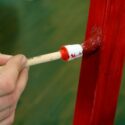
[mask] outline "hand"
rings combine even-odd
[[[27,60],[25,56],[21,55],[13,56],[4,55],[0,54],[0,65],[4,65],[0,70],[0,125],[11,125],[13,123],[15,114],[16,107],[19,99],[22,93],[23,92],[27,82],[28,76],[28,68],[26,66]]]

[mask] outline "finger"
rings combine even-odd
[[[0,122],[0,125],[12,125],[14,121],[15,116],[15,112],[13,112],[8,118],[3,120],[3,121]]]
[[[2,111],[8,108],[9,107],[10,107],[17,103],[18,99],[16,92],[11,93],[13,94],[7,94],[9,95],[0,97],[0,111]]]
[[[24,68],[20,74],[19,78],[17,82],[16,91],[16,96],[18,97],[15,97],[19,99],[26,86],[26,84],[28,80],[28,72],[29,68],[27,67],[25,68]]]
[[[13,93],[9,94],[5,96],[1,96],[0,99],[0,111],[5,109],[17,103],[22,93],[23,92],[27,82],[28,78],[28,67],[27,67],[23,69],[19,76],[18,80],[17,81],[17,85]]]
[[[6,64],[8,60],[13,56],[10,55],[0,54],[0,65],[2,65]]]
[[[13,105],[18,102],[19,98],[21,95],[21,94],[23,91],[26,85],[28,78],[28,68],[24,68],[20,74],[18,80],[17,81],[17,85],[14,91],[11,93],[7,95],[3,96],[0,97],[0,111],[1,111]]]
[[[13,93],[9,94],[5,96],[1,96],[0,99],[0,111],[1,111],[13,105],[18,102],[19,99],[22,93],[23,92],[27,82],[28,78],[28,68],[24,68],[21,72],[17,81],[17,85]]]
[[[13,91],[15,90],[13,89],[15,89],[18,76],[23,68],[25,67],[27,60],[25,56],[21,55],[16,55],[18,56],[15,56],[10,59],[5,66],[3,66],[0,76],[0,96],[5,95]]]
[[[15,111],[16,107],[15,105],[11,107],[9,107],[6,109],[0,112],[0,121],[2,121],[8,117]]]

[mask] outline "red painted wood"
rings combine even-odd
[[[123,66],[125,58],[125,0],[91,0],[89,15],[88,25],[87,28],[86,38],[87,40],[90,36],[93,27],[98,27],[102,29],[103,35],[102,47],[97,52],[92,55],[88,57],[83,58],[81,66],[80,79],[78,88],[78,92],[75,112],[74,119],[74,125],[113,125],[115,114],[117,103],[119,91],[121,80]]]

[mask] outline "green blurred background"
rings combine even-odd
[[[27,55],[25,56],[30,57],[50,52],[57,50],[60,46],[64,44],[75,43],[81,43],[84,38],[85,33],[88,14],[89,4],[89,0],[25,0],[0,0],[0,50],[2,53],[13,54],[21,53]],[[80,65],[80,59],[67,63],[61,61],[57,61],[40,65],[34,66],[30,69],[28,85],[18,105],[16,116],[15,125],[72,125],[75,103],[76,98],[79,75]],[[125,122],[124,116],[125,118],[125,92],[124,94],[125,86],[125,76],[123,82],[123,83],[120,95],[117,113],[116,118],[116,125],[123,125]]]

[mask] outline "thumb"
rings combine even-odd
[[[12,57],[11,55],[1,54],[0,52],[0,65],[2,65],[6,64],[8,60]]]
[[[22,71],[26,64],[27,60],[25,56],[21,55],[15,55],[17,56],[13,56],[6,64],[6,65],[3,66],[1,70],[0,77],[0,95],[4,95],[10,93],[15,90],[17,80],[21,71]]]

